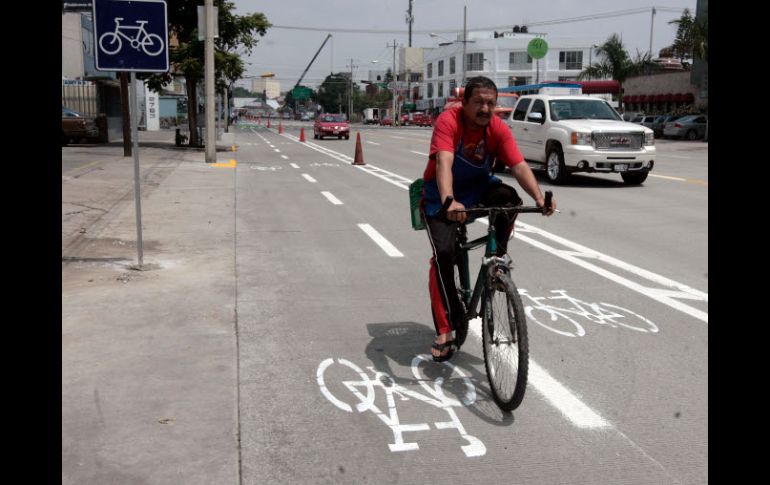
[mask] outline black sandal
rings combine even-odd
[[[442,344],[440,344],[434,341],[432,345],[432,348],[437,350],[443,354],[443,350],[449,349],[446,355],[435,356],[431,353],[434,362],[443,362],[449,360],[453,356],[455,349],[455,342],[453,339]]]

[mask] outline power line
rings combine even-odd
[[[541,21],[537,22],[526,22],[526,26],[532,26],[553,25],[565,23],[595,20],[645,13],[649,13],[653,8],[658,12],[681,13],[685,8],[661,7],[653,6],[633,9],[601,13],[563,19]],[[289,26],[285,25],[274,25],[270,28],[293,30],[314,31],[375,34],[408,34],[408,30],[384,29],[360,29],[317,27]],[[450,33],[457,32],[459,29],[432,29],[428,30],[412,30],[412,34]],[[485,30],[508,29],[510,25],[503,26],[481,27],[470,29],[468,30]]]

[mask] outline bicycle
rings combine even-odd
[[[112,55],[120,51],[122,47],[122,42],[121,37],[126,39],[135,50],[143,50],[147,55],[152,56],[158,55],[163,51],[164,43],[160,36],[155,34],[147,33],[144,26],[150,21],[136,20],[137,26],[121,26],[120,22],[123,18],[118,17],[114,19],[115,23],[115,31],[103,34],[99,39],[99,44],[102,50],[105,54]],[[133,38],[122,32],[126,30],[139,30]],[[157,46],[157,50],[153,49]]]
[[[479,316],[478,306],[481,302],[482,332],[482,343],[485,366],[494,401],[503,411],[511,411],[519,406],[523,399],[526,387],[528,370],[528,342],[525,312],[518,291],[511,277],[512,263],[509,255],[497,256],[497,243],[494,223],[497,217],[503,213],[511,215],[522,213],[542,213],[551,208],[552,192],[546,190],[544,208],[534,206],[486,207],[469,208],[459,212],[471,214],[486,214],[489,219],[487,235],[468,242],[466,224],[458,224],[455,250],[456,262],[455,283],[465,316],[454,331],[457,348],[463,345],[467,336],[468,321]],[[468,252],[485,244],[485,252],[475,283],[471,288]],[[438,217],[444,217],[452,200],[451,196],[446,198]]]

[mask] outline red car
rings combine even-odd
[[[418,126],[433,126],[433,119],[431,115],[422,113],[415,113],[411,122],[411,124]]]
[[[332,114],[326,113],[317,117],[314,123],[314,139],[323,139],[324,136],[335,136],[339,139],[345,138],[346,140],[350,138],[350,134],[348,122],[343,114]]]
[[[383,117],[380,121],[379,125],[380,124],[382,126],[391,126],[393,125],[393,121],[392,118],[388,117]]]

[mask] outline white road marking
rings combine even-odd
[[[322,191],[321,194],[325,196],[332,204],[337,205],[343,205],[343,203],[332,194],[330,192],[326,191]]]
[[[390,138],[399,139],[408,139],[404,137],[391,135]]]
[[[298,169],[300,168],[297,164],[293,163],[290,163],[290,164],[293,168]]]
[[[375,243],[379,245],[388,256],[393,257],[403,257],[404,255],[394,246],[369,224],[358,224],[358,227],[362,229]]]
[[[428,157],[429,155],[430,154],[414,151],[410,150],[411,153],[414,153],[419,155]]]
[[[370,144],[379,146],[381,144],[379,143],[378,143],[366,140],[368,141],[365,142]]]
[[[603,428],[612,426],[604,419],[579,399],[533,360],[529,358],[529,366],[528,383],[552,405],[558,409],[573,425],[582,428]],[[481,318],[478,317],[469,321],[469,335],[473,335],[478,342],[474,344],[474,348],[478,348],[482,343],[481,330]]]
[[[516,234],[515,239],[523,241],[595,273],[619,284],[696,318],[708,324],[708,313],[685,304],[674,298],[708,302],[708,294],[649,271],[591,249],[524,223],[517,222],[516,226],[521,228]],[[643,278],[666,288],[653,288],[637,283],[591,263],[580,258],[593,259],[606,263]],[[542,236],[567,247],[572,250],[563,250],[552,247],[520,233],[528,232]]]
[[[276,148],[274,148],[274,151],[278,153],[280,153],[280,150]]]
[[[303,173],[302,176],[307,180],[312,183],[317,183],[317,182],[314,178],[307,174]]]
[[[289,156],[288,158],[286,155],[281,155],[281,158],[288,160]]]

